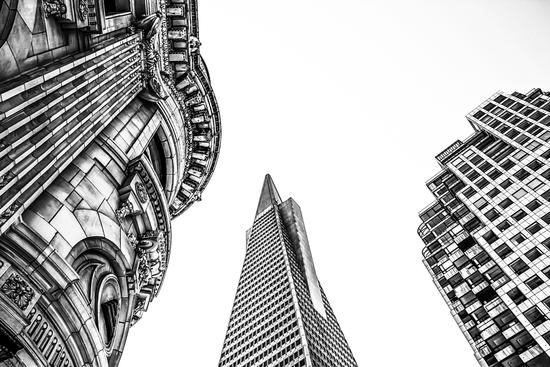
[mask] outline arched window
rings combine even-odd
[[[158,177],[164,190],[166,187],[166,158],[162,143],[159,134],[157,133],[150,142],[145,152],[146,155],[150,161]]]

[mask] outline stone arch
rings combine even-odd
[[[116,244],[104,237],[89,237],[77,243],[71,251],[67,259],[80,278],[81,290],[88,301],[95,325],[102,339],[110,365],[116,365],[122,353],[132,317],[134,292],[128,282],[127,276],[132,273],[134,257],[129,258],[123,254]]]
[[[0,23],[0,49],[7,40],[13,26],[17,12],[18,0],[2,0],[0,3],[0,14],[3,14],[5,16]]]

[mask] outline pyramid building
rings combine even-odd
[[[300,366],[317,367],[333,366],[352,367],[357,365],[317,277],[300,208],[292,198],[282,201],[271,177],[266,175],[253,225],[247,232],[246,254],[219,365],[231,367],[243,366],[296,367]]]

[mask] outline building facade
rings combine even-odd
[[[535,88],[526,94],[516,93],[511,94],[497,93],[466,116],[475,132],[463,141],[457,141],[437,156],[441,171],[426,183],[436,200],[420,212],[421,224],[417,232],[425,243],[423,251],[424,263],[457,323],[469,342],[481,366],[524,366],[537,367],[550,366],[550,118],[550,94]]]
[[[212,174],[218,157],[220,138],[220,118],[207,69],[200,54],[196,0],[2,0],[0,4],[0,366],[50,366],[55,367],[116,366],[120,359],[130,326],[139,320],[161,288],[171,253],[171,222],[200,197]]]
[[[357,365],[320,284],[317,277],[300,208],[292,198],[282,202],[270,176],[266,175],[253,225],[247,232],[246,254],[219,364],[220,367],[254,366],[279,367],[324,367],[335,366],[344,367]]]

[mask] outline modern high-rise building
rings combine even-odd
[[[311,367],[345,367],[357,365],[317,277],[300,208],[291,197],[283,203],[271,178],[268,174],[264,182],[253,226],[247,231],[246,254],[219,365],[231,367],[243,366],[288,367],[306,366]]]
[[[420,213],[421,223],[418,233],[424,242],[423,260],[445,302],[474,351],[475,356],[482,366],[514,367],[519,366],[541,367],[550,365],[550,106],[550,94],[535,88],[526,94],[516,93],[511,94],[497,93],[466,116],[475,132],[463,141],[457,141],[436,156],[442,170],[426,184],[437,199]]]
[[[130,328],[141,318],[160,291],[170,259],[172,244],[171,222],[200,198],[215,168],[220,145],[220,116],[207,69],[200,53],[197,0],[9,0],[0,2],[0,367],[116,367],[120,362]]]

